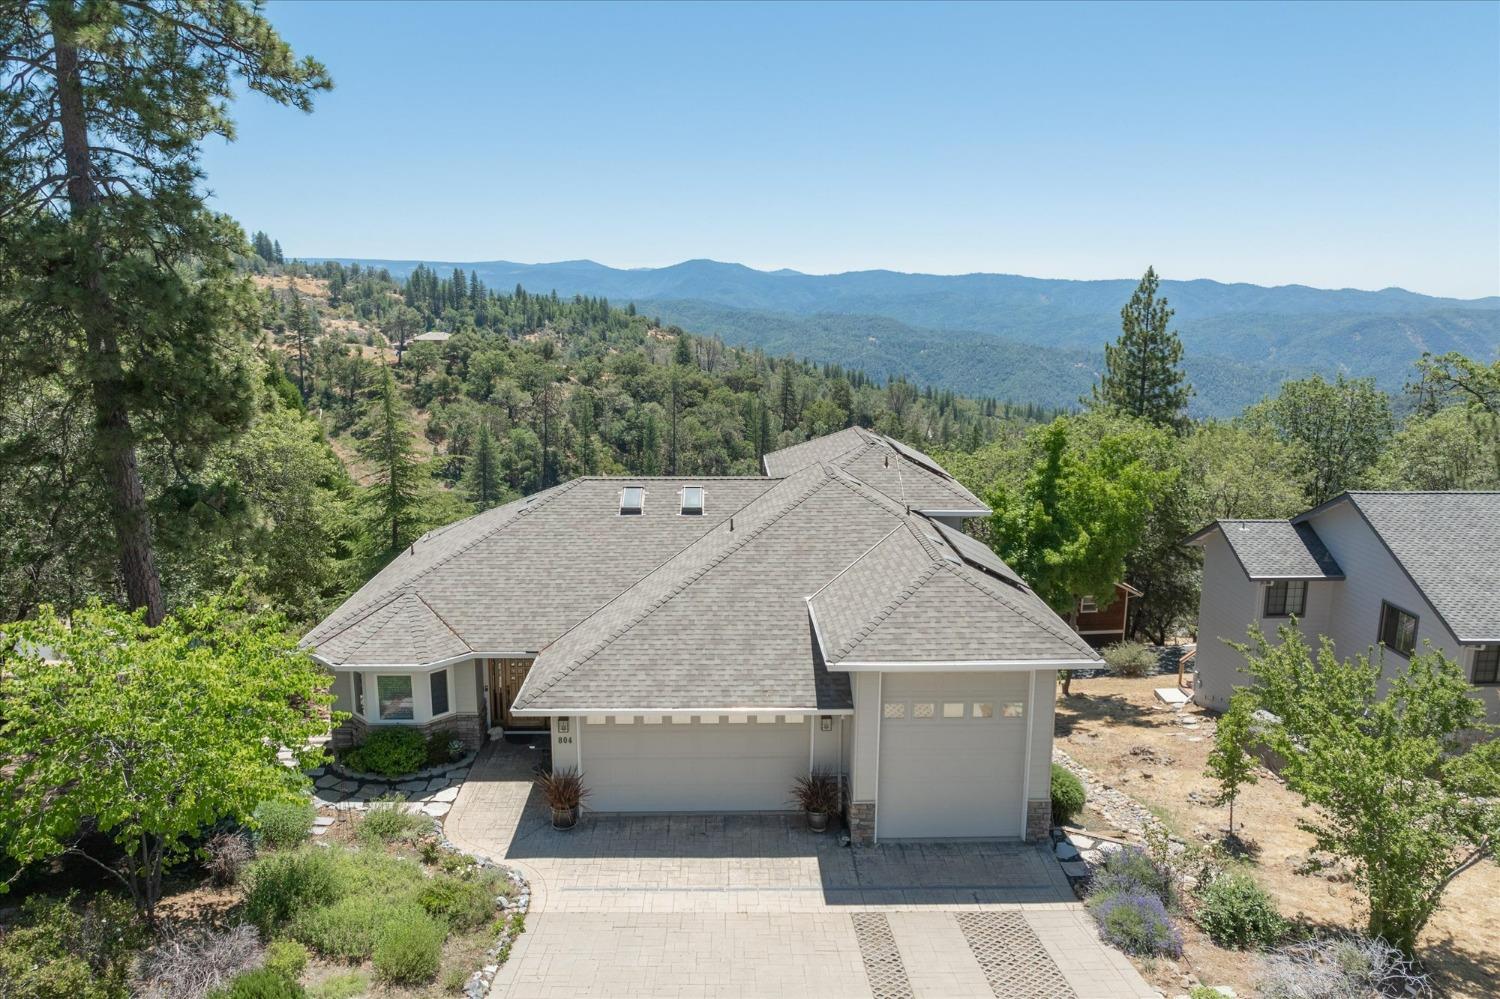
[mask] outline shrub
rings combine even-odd
[[[1051,770],[1051,789],[1052,823],[1060,825],[1069,823],[1081,814],[1086,800],[1084,788],[1080,780],[1072,773],[1060,765],[1053,763]]]
[[[59,900],[36,895],[24,901],[19,918],[8,931],[0,935],[0,995],[13,999],[125,999],[132,951],[144,938],[130,903],[109,895],[99,895],[80,908],[73,893]]]
[[[466,930],[480,926],[494,913],[495,907],[491,890],[482,882],[465,880],[449,875],[440,875],[433,878],[419,890],[416,897],[417,903],[430,915],[443,921],[455,929]]]
[[[283,925],[296,913],[306,908],[330,904],[341,895],[336,856],[331,851],[305,848],[299,851],[273,854],[257,861],[250,867],[247,876],[248,886],[245,896],[245,917],[267,936]]]
[[[298,913],[287,928],[287,933],[294,939],[308,946],[325,958],[342,961],[359,961],[371,955],[379,931],[393,915],[393,910],[386,900],[373,895],[356,895],[344,898],[332,904],[308,909]]]
[[[253,858],[253,851],[247,836],[240,832],[220,832],[211,837],[202,849],[203,863],[212,883],[218,887],[228,887],[238,883],[242,870]]]
[[[1165,907],[1175,907],[1177,902],[1176,885],[1171,871],[1144,851],[1135,847],[1127,847],[1108,854],[1091,879],[1089,890],[1090,896],[1102,898],[1119,894],[1147,894],[1155,898]]]
[[[384,981],[397,984],[417,984],[430,981],[436,976],[440,966],[442,945],[446,934],[444,925],[426,915],[415,914],[411,917],[388,923],[377,940],[371,958],[377,976]]]
[[[1151,647],[1139,642],[1126,640],[1105,647],[1101,652],[1102,657],[1110,668],[1118,675],[1128,678],[1137,678],[1149,675],[1157,669],[1160,659],[1159,653]]]
[[[215,989],[227,984],[237,975],[255,965],[261,956],[261,945],[255,927],[242,923],[228,930],[181,935],[167,934],[142,953],[137,964],[137,980],[135,994],[145,999],[201,999]]]
[[[307,966],[309,955],[307,948],[299,942],[292,940],[279,940],[272,943],[266,948],[263,967],[276,971],[287,978],[298,979]]]
[[[840,811],[842,794],[838,776],[830,773],[815,771],[809,775],[797,777],[794,782],[793,791],[793,801],[806,812],[819,812],[832,815]]]
[[[356,834],[363,841],[369,843],[384,843],[415,840],[431,830],[434,822],[422,813],[407,812],[403,798],[386,799],[373,803],[357,827]]]
[[[389,776],[398,776],[414,772],[425,765],[428,751],[427,741],[419,731],[405,727],[387,727],[374,730],[361,745],[345,752],[341,760],[348,766],[358,770]]]
[[[309,999],[354,999],[368,991],[370,981],[365,973],[352,971],[331,976],[310,987],[308,991]]]
[[[449,763],[461,757],[465,749],[464,744],[453,731],[446,730],[437,730],[427,736],[425,748],[427,766],[437,766]]]
[[[1188,994],[1188,999],[1230,999],[1229,994],[1224,992],[1217,988],[1200,984],[1192,987]]]
[[[1181,956],[1182,939],[1160,900],[1155,895],[1132,892],[1118,892],[1090,898],[1089,907],[1105,942],[1126,952],[1140,956]]]
[[[583,775],[575,768],[566,768],[556,771],[538,768],[534,778],[536,785],[550,809],[562,811],[578,807],[589,794],[589,790],[583,783]]]
[[[304,999],[306,993],[303,987],[295,981],[268,969],[261,968],[241,973],[226,986],[211,993],[211,999]]]
[[[1264,959],[1259,989],[1264,999],[1344,999],[1357,996],[1413,996],[1430,994],[1430,980],[1394,947],[1382,941],[1349,935],[1319,937],[1282,946]]]
[[[1249,947],[1270,947],[1279,942],[1286,930],[1286,924],[1269,895],[1249,875],[1242,873],[1227,873],[1212,881],[1201,895],[1197,921],[1218,946],[1242,949]]]
[[[260,845],[278,849],[298,846],[309,838],[317,812],[309,799],[295,800],[275,800],[263,801],[256,806],[253,815],[257,841]]]

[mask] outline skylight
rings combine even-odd
[[[644,487],[636,486],[627,486],[621,489],[620,510],[620,515],[641,515],[643,511],[644,495]]]
[[[700,486],[685,486],[682,491],[681,514],[693,516],[702,515],[704,511],[704,489]]]

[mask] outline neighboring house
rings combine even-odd
[[[502,730],[541,725],[550,731],[553,766],[582,769],[593,809],[608,812],[787,811],[793,780],[814,770],[838,773],[845,781],[852,838],[1041,837],[1050,823],[1050,766],[1056,669],[1098,665],[1097,655],[988,549],[956,529],[964,517],[987,513],[982,503],[926,456],[869,431],[851,429],[765,456],[766,477],[583,477],[430,533],[391,563],[304,639],[335,673],[336,708],[354,716],[336,736],[345,743],[382,724],[453,729],[473,744]]]
[[[451,339],[452,333],[440,330],[432,330],[410,338],[409,343],[444,343]]]
[[[1486,706],[1490,722],[1500,719],[1500,492],[1347,492],[1288,521],[1217,521],[1187,540],[1205,549],[1199,620],[1196,701],[1222,710],[1235,687],[1246,682],[1243,656],[1225,644],[1225,640],[1242,642],[1253,625],[1273,639],[1276,628],[1295,617],[1300,631],[1315,648],[1320,634],[1332,640],[1338,655],[1346,658],[1380,645],[1388,675],[1394,674],[1409,655],[1430,645],[1459,663]]]
[[[1115,584],[1113,600],[1106,606],[1101,606],[1094,596],[1081,597],[1075,609],[1074,628],[1092,647],[1097,649],[1124,640],[1127,628],[1129,600],[1143,596],[1142,592],[1125,582]]]

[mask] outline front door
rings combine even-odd
[[[512,658],[489,659],[489,676],[491,695],[491,718],[497,720],[504,729],[546,729],[549,720],[544,717],[521,717],[513,716],[510,709],[526,678],[532,663],[532,659]]]

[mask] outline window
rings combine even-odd
[[[1472,682],[1476,684],[1495,684],[1500,683],[1500,645],[1493,645],[1477,648],[1474,655],[1474,665],[1472,677]]]
[[[450,709],[448,684],[449,672],[446,668],[431,673],[429,677],[431,697],[431,715],[436,716],[447,713]]]
[[[1024,702],[1018,701],[1013,701],[1004,703],[1002,710],[1002,717],[1007,718],[1020,718],[1024,717]]]
[[[919,719],[930,719],[935,717],[935,704],[932,702],[920,702],[913,705],[913,717]]]
[[[972,717],[979,719],[988,719],[994,717],[994,707],[992,703],[986,702],[975,702],[972,707],[973,712]]]
[[[1302,616],[1305,610],[1307,582],[1303,580],[1277,580],[1267,586],[1264,613],[1264,617],[1275,617]]]
[[[643,511],[644,493],[644,487],[636,486],[628,486],[621,489],[620,510],[620,515],[641,515]]]
[[[883,718],[888,719],[904,719],[906,715],[906,706],[904,702],[885,702],[883,706]]]
[[[377,677],[378,710],[380,719],[395,720],[410,720],[414,718],[414,703],[412,677],[408,675],[382,675]]]
[[[704,513],[704,489],[700,486],[685,486],[681,494],[681,514],[685,516],[698,516]]]
[[[1079,613],[1096,613],[1099,609],[1096,601],[1091,595],[1080,598],[1079,607]]]
[[[1418,621],[1417,617],[1387,602],[1382,602],[1379,640],[1388,649],[1408,658],[1415,650]]]
[[[961,702],[945,702],[942,707],[942,717],[947,719],[964,717],[964,704]]]
[[[362,718],[365,714],[365,694],[363,673],[354,670],[351,675],[353,690],[354,713]]]

